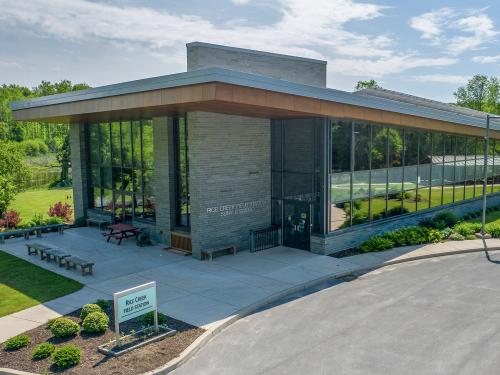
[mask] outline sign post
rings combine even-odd
[[[115,323],[116,345],[120,347],[120,335],[119,324],[152,311],[154,314],[154,328],[157,333],[159,331],[158,322],[157,304],[156,281],[148,283],[119,292],[114,293],[114,305]]]

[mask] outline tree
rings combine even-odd
[[[477,110],[500,114],[500,83],[497,77],[493,77],[489,78],[484,75],[475,75],[468,81],[466,85],[458,88],[454,95],[459,106],[461,106]]]
[[[57,147],[56,158],[61,167],[61,173],[60,178],[61,182],[66,182],[68,179],[68,174],[70,162],[71,154],[71,149],[70,145],[69,134],[67,134],[63,139],[59,139],[56,143]]]
[[[23,155],[15,143],[0,142],[0,213],[3,213],[7,208],[9,204],[17,193],[25,190],[28,185],[31,173],[23,160]]]
[[[362,81],[358,81],[355,88],[356,90],[360,90],[368,88],[372,88],[377,89],[381,88],[375,80],[371,79],[372,80]]]

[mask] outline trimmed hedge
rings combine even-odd
[[[32,359],[35,360],[39,360],[47,358],[55,351],[55,345],[51,343],[45,342],[36,346],[32,352]]]
[[[5,349],[10,351],[17,350],[30,344],[30,337],[24,334],[20,334],[20,335],[15,336],[7,340],[5,344]]]
[[[80,361],[82,352],[80,348],[72,344],[68,344],[54,351],[52,358],[57,367],[64,369],[77,365]]]
[[[108,327],[109,323],[109,318],[104,312],[100,311],[95,311],[97,312],[92,312],[87,315],[83,321],[82,326],[84,332],[89,333],[100,333],[105,332]]]
[[[59,338],[72,336],[78,333],[81,327],[75,322],[69,318],[61,317],[52,322],[50,329],[54,336]]]
[[[91,313],[96,312],[102,312],[102,310],[100,306],[96,304],[87,304],[83,306],[81,310],[80,317],[82,321]]]

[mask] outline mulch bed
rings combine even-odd
[[[98,352],[97,347],[114,339],[116,334],[110,329],[101,334],[87,334],[81,331],[78,335],[65,339],[58,339],[53,336],[46,324],[25,333],[30,337],[31,342],[28,346],[15,351],[6,351],[2,343],[0,353],[0,363],[2,367],[42,374],[47,373],[82,374],[140,374],[158,368],[177,356],[202,334],[204,330],[173,318],[167,317],[167,325],[171,328],[177,330],[177,334],[136,349],[119,357],[108,357]],[[35,361],[31,359],[31,353],[35,346],[43,342],[51,342],[58,347],[65,344],[73,344],[79,346],[82,350],[82,358],[80,364],[72,368],[61,370],[54,365],[51,358]],[[119,325],[122,332],[128,333],[132,330],[139,331],[144,325],[139,317]],[[66,316],[80,324],[80,309]],[[110,318],[110,327],[114,327],[113,314],[113,307],[104,310]]]

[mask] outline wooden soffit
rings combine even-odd
[[[190,111],[202,111],[268,118],[319,117],[328,117],[342,119],[347,119],[432,130],[468,135],[483,136],[485,132],[482,128],[438,120],[323,100],[225,83],[212,82],[108,97],[28,108],[14,111],[14,119],[22,121],[39,121],[57,123],[69,123],[103,121],[111,121],[149,117],[171,116]],[[500,139],[500,132],[492,130],[492,137]]]

